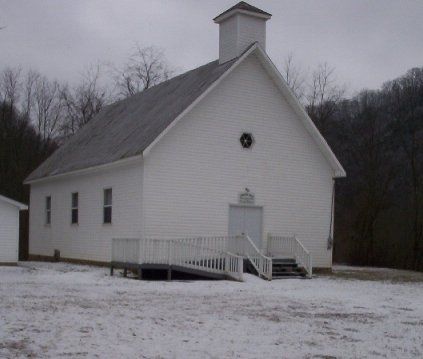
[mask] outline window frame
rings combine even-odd
[[[51,215],[52,209],[51,211],[52,205],[52,199],[51,195],[49,195],[45,197],[45,224],[46,226],[50,226],[51,224]]]
[[[71,195],[71,225],[78,225],[79,223],[79,192],[72,192]],[[74,197],[76,194],[76,206],[74,202]],[[76,214],[76,221],[74,221],[74,211]]]
[[[103,189],[103,223],[104,225],[108,225],[112,224],[112,217],[113,209],[112,211],[113,203],[113,192],[112,187],[108,187]],[[110,192],[110,203],[106,203],[107,196],[106,194],[109,190]],[[107,212],[110,208],[110,215],[109,213],[110,218],[107,222],[106,220]]]

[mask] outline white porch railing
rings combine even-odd
[[[260,251],[248,235],[241,235],[243,236],[230,237],[228,245],[229,250],[235,253],[248,259],[256,270],[259,275],[269,280],[273,279],[272,278],[272,259],[262,254]]]
[[[272,257],[289,256],[294,256],[295,260],[306,270],[308,277],[312,278],[312,260],[311,256],[309,252],[298,239],[294,236],[280,236],[268,235],[268,245],[267,254]]]
[[[236,280],[243,280],[243,258],[248,259],[260,276],[272,280],[272,257],[282,257],[286,256],[293,257],[306,271],[308,277],[312,277],[312,260],[310,254],[295,236],[280,236],[268,235],[267,256],[260,251],[248,235],[243,236],[183,238],[177,239],[138,239],[134,238],[120,239],[113,239],[112,246],[112,262],[117,262],[125,264],[159,264],[179,266],[202,270],[207,272],[224,274]]]
[[[211,273],[224,274],[233,279],[243,281],[243,258],[237,255],[226,251],[228,241],[227,237],[205,237],[199,238],[171,239],[167,240],[163,239],[113,239],[112,244],[112,262],[116,262],[126,264],[162,264],[172,266],[179,266],[187,268],[196,269]]]

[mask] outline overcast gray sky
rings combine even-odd
[[[217,58],[218,54],[218,25],[213,23],[212,18],[237,2],[231,0],[39,0],[0,0],[0,26],[6,26],[0,33],[0,69],[8,65],[36,69],[52,78],[71,81],[77,77],[87,65],[102,62],[122,63],[134,44],[153,45],[164,49],[170,63],[181,71],[191,69]],[[399,76],[412,67],[423,66],[423,0],[346,0],[342,1],[328,0],[253,0],[249,3],[271,13],[273,17],[267,24],[267,52],[279,68],[288,53],[292,52],[297,61],[306,69],[325,61],[336,68],[338,82],[348,85],[352,92],[364,88],[378,88],[384,81]]]

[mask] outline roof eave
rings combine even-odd
[[[233,10],[221,14],[214,18],[213,21],[218,24],[226,19],[230,18],[236,14],[242,14],[259,18],[263,19],[267,21],[271,18],[271,14],[258,13],[253,11],[243,10],[245,9],[233,9]]]
[[[342,168],[342,170],[336,171],[333,177],[335,179],[339,178],[343,178],[347,177],[347,175],[346,171]]]
[[[71,176],[84,174],[91,173],[99,171],[106,170],[117,167],[122,165],[131,164],[142,160],[143,156],[142,154],[137,155],[125,158],[115,161],[85,168],[70,171],[53,175],[45,176],[32,179],[25,179],[23,183],[27,185],[31,185],[36,183],[49,181]]]
[[[18,210],[27,210],[28,208],[28,206],[27,205],[9,198],[4,196],[0,195],[0,200],[16,207],[20,209]]]

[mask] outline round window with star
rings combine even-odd
[[[254,143],[254,139],[252,134],[250,133],[244,132],[241,136],[239,140],[241,144],[241,146],[245,149],[250,149]]]

